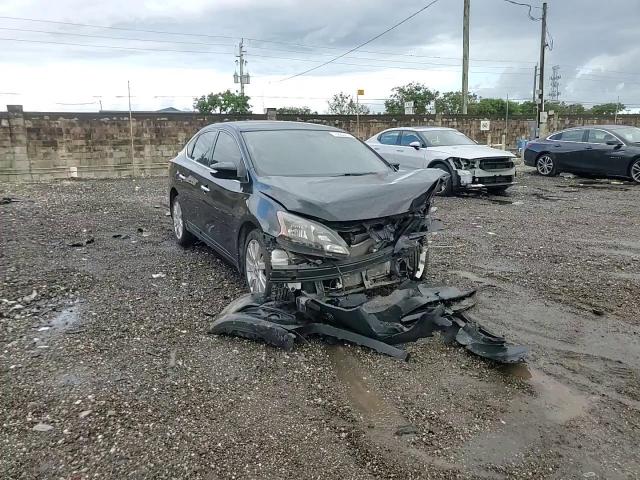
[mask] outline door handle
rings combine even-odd
[[[556,148],[560,148],[561,146],[562,145],[557,145],[557,144],[553,146]]]
[[[202,191],[206,193],[206,192],[210,192],[210,188],[205,185],[201,185],[200,188]]]
[[[177,179],[181,181],[183,181],[187,178],[184,175],[179,172],[176,175]]]
[[[396,149],[396,152],[403,152],[403,150],[401,149]]]
[[[594,147],[588,146],[584,148],[586,149],[584,150],[592,150],[593,148]]]

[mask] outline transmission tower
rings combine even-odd
[[[560,84],[559,80],[563,77],[559,74],[560,65],[556,65],[552,67],[552,75],[550,79],[551,89],[549,94],[549,98],[556,101],[558,100],[561,94],[560,91]]]

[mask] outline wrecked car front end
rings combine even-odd
[[[265,233],[266,244],[270,260],[269,279],[274,285],[287,286],[273,290],[284,294],[299,291],[329,296],[346,294],[399,283],[405,280],[422,280],[427,269],[429,254],[428,235],[439,229],[439,222],[430,217],[434,195],[440,187],[442,177],[439,173],[429,181],[423,184],[420,192],[406,205],[406,211],[382,217],[358,220],[346,219],[325,220],[283,210],[276,210],[278,231],[272,235]]]
[[[504,187],[514,185],[515,181],[516,171],[514,158],[509,156],[503,157],[469,158],[461,158],[455,157],[448,159],[454,166],[458,181],[458,185],[462,188],[473,189],[477,189],[489,187]]]

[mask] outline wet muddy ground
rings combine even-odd
[[[640,188],[624,183],[575,178],[541,178],[522,170],[518,185],[505,196],[468,195],[438,200],[438,214],[447,228],[432,238],[430,283],[477,287],[478,306],[471,312],[488,327],[532,349],[527,365],[501,367],[442,343],[436,336],[408,346],[412,357],[407,364],[357,347],[310,341],[288,353],[250,341],[206,335],[211,316],[245,290],[239,276],[206,246],[182,250],[173,242],[163,179],[61,182],[45,185],[4,186],[2,195],[17,201],[0,205],[0,378],[1,385],[0,478],[22,479],[145,478],[237,479],[242,478],[445,478],[628,479],[640,476]]]

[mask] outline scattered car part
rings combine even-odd
[[[302,293],[294,299],[282,302],[271,300],[262,295],[248,294],[237,299],[225,308],[215,319],[209,330],[213,334],[228,334],[256,340],[260,339],[271,345],[291,350],[297,339],[313,335],[333,338],[364,346],[395,358],[406,360],[409,352],[395,345],[416,341],[421,338],[430,337],[436,332],[441,332],[448,342],[454,341],[476,355],[503,363],[513,363],[523,361],[527,354],[527,348],[508,345],[504,338],[490,332],[464,313],[471,307],[469,301],[475,290],[464,291],[451,287],[428,287],[422,283],[407,281],[388,295],[370,297],[361,293],[324,297]]]

